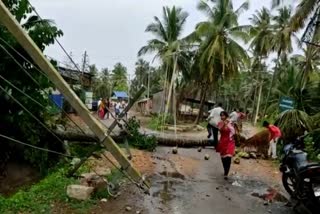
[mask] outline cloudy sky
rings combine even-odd
[[[80,62],[82,56],[85,50],[89,53],[90,63],[95,64],[100,68],[106,67],[112,68],[115,63],[121,62],[128,68],[128,72],[134,74],[134,65],[137,58],[137,52],[152,36],[144,32],[147,25],[153,20],[153,16],[161,16],[163,6],[172,5],[180,6],[189,13],[189,16],[184,31],[185,36],[194,30],[195,24],[205,18],[196,8],[198,0],[136,0],[138,1],[129,0],[30,0],[42,17],[46,18],[53,19],[58,27],[63,30],[64,36],[59,40],[68,52],[72,52],[75,61]],[[271,5],[271,0],[250,0],[250,9],[244,13],[240,18],[240,24],[245,24],[249,23],[249,18],[255,11],[260,9],[264,6],[270,9]],[[62,62],[66,61],[66,57],[58,45],[49,47],[46,54]],[[242,0],[234,0],[235,8],[243,2]]]

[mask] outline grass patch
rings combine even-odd
[[[202,121],[204,122],[199,123],[200,126],[204,128],[207,128],[208,122],[206,121]]]
[[[154,115],[147,125],[149,129],[156,130],[160,130],[167,124],[173,124],[173,116],[170,114],[160,114],[158,115]]]
[[[78,180],[74,178],[67,178],[65,175],[67,169],[65,166],[61,168],[52,172],[46,177],[38,183],[34,185],[28,189],[22,189],[11,197],[7,198],[0,196],[0,213],[12,214],[21,213],[52,213],[55,209],[53,205],[57,204],[65,206],[68,210],[72,210],[73,213],[87,213],[100,199],[105,198],[110,198],[106,190],[95,193],[92,198],[86,201],[79,201],[68,198],[66,191],[67,186],[71,184],[77,184]],[[112,182],[120,180],[122,176],[120,172],[114,170],[110,176],[108,176],[108,180]],[[84,170],[86,167],[84,165]]]

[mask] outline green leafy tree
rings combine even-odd
[[[187,51],[189,47],[189,43],[185,39],[181,37],[188,15],[188,13],[184,12],[181,8],[173,6],[172,8],[167,7],[163,7],[163,17],[161,21],[159,17],[154,17],[154,22],[147,26],[146,31],[153,34],[155,38],[148,41],[147,45],[141,48],[138,53],[138,57],[144,55],[148,53],[156,53],[155,58],[159,58],[164,68],[164,72],[165,79],[164,89],[168,97],[166,107],[166,111],[174,112],[175,96],[171,96],[174,94],[176,88],[177,78],[181,73],[187,71],[190,66],[190,59]]]
[[[103,98],[107,98],[111,97],[111,92],[112,88],[110,76],[110,72],[109,72],[108,68],[107,68],[102,69],[100,73],[99,71],[95,77],[95,78],[93,86],[93,92],[94,96],[96,99]]]
[[[137,78],[138,85],[142,85],[146,86],[148,85],[148,81],[149,75],[151,71],[151,68],[148,62],[140,58],[136,63],[135,74],[136,80]]]
[[[23,59],[5,43],[2,40],[0,43],[7,51],[0,47],[0,72],[1,76],[13,83],[17,87],[36,100],[46,107],[41,109],[38,104],[31,101],[24,95],[12,88],[4,81],[0,79],[0,85],[5,88],[6,92],[0,90],[0,96],[1,104],[0,111],[2,116],[0,118],[1,133],[22,141],[43,147],[52,148],[56,147],[55,150],[59,147],[54,138],[22,108],[6,94],[9,93],[22,103],[27,109],[41,121],[52,127],[52,118],[48,110],[53,107],[52,106],[45,91],[49,92],[52,85],[45,76],[41,74],[32,66]],[[55,27],[52,20],[43,20],[34,14],[31,7],[26,0],[4,0],[5,4],[18,21],[43,52],[48,45],[55,43],[54,39],[62,35],[62,31]],[[11,143],[11,148],[15,150],[15,157],[23,154],[25,159],[39,167],[42,172],[45,172],[50,157],[45,153],[32,149],[26,147],[20,150],[15,145]],[[4,40],[11,46],[32,62],[33,61],[2,24],[0,27],[0,38]],[[29,74],[28,76],[7,53],[8,51],[24,68]],[[9,142],[3,142],[0,146],[7,146]],[[9,148],[1,148],[1,152],[5,152]],[[37,81],[35,82],[29,77],[31,76]]]
[[[245,67],[249,60],[246,50],[239,44],[239,40],[246,42],[249,38],[246,32],[248,26],[240,26],[238,22],[238,18],[241,12],[248,9],[248,2],[244,2],[236,11],[231,0],[218,0],[211,4],[205,1],[200,1],[198,5],[198,9],[207,15],[208,19],[207,21],[200,22],[197,26],[195,31],[191,37],[200,42],[199,49],[195,60],[196,66],[193,70],[201,76],[203,83],[202,82],[201,102],[199,114],[195,122],[197,124],[202,116],[204,101],[209,84],[217,84],[219,79],[227,79],[233,76],[239,72],[240,67]]]
[[[269,105],[269,99],[270,95],[273,85],[278,73],[278,69],[280,61],[282,60],[286,60],[287,59],[287,55],[292,52],[293,48],[292,47],[292,43],[293,43],[292,39],[295,38],[299,45],[300,43],[298,39],[295,34],[291,31],[290,27],[291,9],[290,7],[282,7],[284,8],[279,8],[278,11],[277,15],[272,18],[274,22],[273,26],[275,33],[274,37],[272,41],[273,50],[277,53],[277,57],[276,64],[272,77],[272,80],[269,88],[268,93],[265,104],[264,115],[266,112],[266,110]]]
[[[127,76],[128,76],[127,72],[127,68],[120,63],[117,63],[114,67],[111,73],[112,79],[111,77],[112,84],[112,88],[113,90],[122,91],[127,91],[128,89],[128,80]]]

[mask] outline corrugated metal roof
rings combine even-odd
[[[122,91],[113,91],[113,96],[117,97],[118,98],[128,98],[128,96],[126,92]]]

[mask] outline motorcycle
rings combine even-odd
[[[291,197],[304,205],[308,209],[313,213],[320,213],[320,163],[312,163],[308,162],[307,158],[307,154],[304,150],[304,139],[306,135],[299,137],[293,142],[284,146],[284,156],[281,162],[280,170],[282,173],[282,182],[285,189]]]

